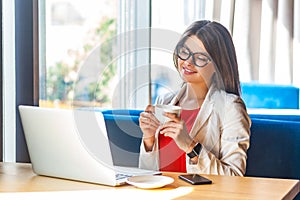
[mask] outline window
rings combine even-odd
[[[97,106],[107,108],[135,108],[142,109],[149,103],[153,103],[158,94],[175,89],[182,83],[172,62],[172,55],[176,42],[187,25],[199,17],[199,9],[203,9],[197,1],[180,0],[175,3],[168,0],[162,2],[157,0],[140,2],[131,0],[118,1],[98,0],[79,1],[67,0],[40,0],[39,14],[40,44],[39,60],[40,64],[40,106],[52,107]],[[165,13],[171,3],[173,7],[173,12]]]
[[[53,107],[91,106],[106,106],[111,102],[112,90],[114,86],[114,80],[117,75],[116,63],[112,61],[113,52],[115,44],[108,42],[117,34],[117,0],[39,0],[39,38],[40,43],[39,50],[40,82],[40,106]],[[97,76],[101,77],[100,80]]]
[[[74,1],[70,0],[40,0],[40,58],[40,105],[57,107],[87,106],[111,108],[135,108],[142,109],[149,103],[153,103],[157,96],[168,91],[174,91],[180,86],[181,80],[173,66],[172,53],[178,39],[186,27],[194,21],[202,18],[219,21],[226,26],[233,36],[237,52],[241,82],[248,82],[252,81],[275,84],[297,84],[293,71],[297,72],[295,56],[286,53],[282,54],[289,67],[283,69],[275,55],[265,56],[266,52],[279,52],[272,49],[272,42],[264,46],[265,39],[260,42],[260,38],[270,37],[266,35],[265,26],[260,25],[268,18],[260,10],[274,9],[268,12],[275,12],[277,4],[254,2],[237,2],[230,0],[226,3],[222,1],[192,0],[163,1],[155,0],[140,1],[128,0],[113,1],[103,0]],[[283,33],[285,37],[284,41],[290,40],[283,27],[278,25],[278,33]],[[278,45],[289,45],[275,38]],[[299,43],[295,42],[294,48],[296,53]],[[279,12],[278,16],[287,20]],[[252,19],[259,23],[251,23]],[[283,9],[291,5],[286,5]]]

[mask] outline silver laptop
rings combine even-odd
[[[135,168],[114,166],[105,124],[104,118],[102,113],[88,110],[74,110],[46,108],[31,106],[24,106],[20,105],[19,109],[24,132],[33,169],[36,174],[94,183],[113,186],[124,184],[127,177],[131,176],[140,175],[159,174],[160,172]]]

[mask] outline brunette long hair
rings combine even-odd
[[[186,29],[177,45],[184,44],[188,37],[195,35],[202,42],[211,58],[213,62],[216,69],[216,73],[214,76],[214,81],[219,89],[224,89],[226,92],[235,94],[239,96],[241,93],[237,60],[236,55],[235,48],[232,39],[231,35],[227,29],[224,26],[217,22],[213,22],[206,20],[200,20],[193,23]],[[173,54],[173,60],[176,68],[178,69],[178,57],[176,54],[176,48]]]

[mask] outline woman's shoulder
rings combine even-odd
[[[212,99],[222,99],[227,102],[230,103],[243,103],[243,101],[241,97],[235,94],[226,92],[227,91],[221,90],[214,90],[214,91],[211,96],[212,96]]]
[[[235,94],[229,93],[223,90],[219,90],[214,92],[213,97],[214,104],[215,112],[219,114],[218,115],[222,116],[222,119],[230,120],[231,121],[235,119],[244,120],[246,124],[251,125],[251,120],[247,112],[247,110],[244,102],[241,97]]]
[[[214,102],[218,104],[222,104],[222,107],[226,109],[233,109],[237,108],[239,109],[246,110],[246,107],[244,102],[242,98],[239,96],[235,94],[229,93],[223,90],[215,90],[211,97]]]

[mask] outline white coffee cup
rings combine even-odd
[[[155,115],[158,120],[162,123],[164,123],[171,120],[169,119],[171,118],[169,118],[165,116],[164,115],[165,112],[172,113],[176,114],[179,118],[181,111],[182,108],[180,106],[168,105],[157,104],[156,106],[155,104]]]

